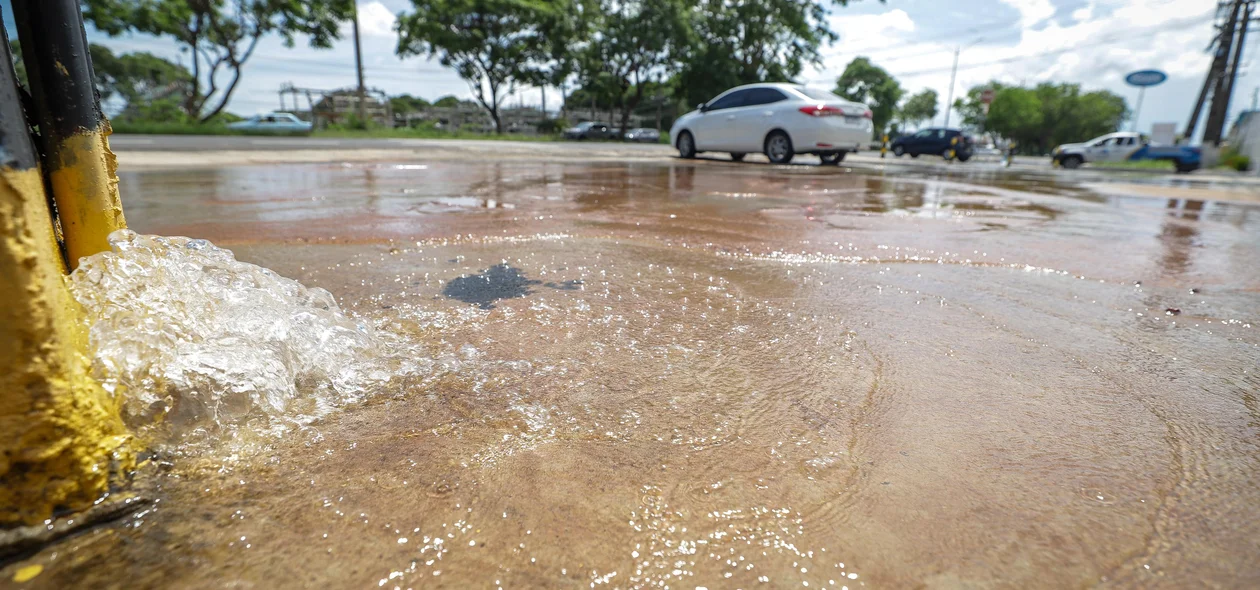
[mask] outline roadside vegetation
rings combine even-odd
[[[562,97],[560,119],[547,119],[529,131],[555,137],[570,123],[590,118],[624,130],[641,124],[666,130],[677,116],[729,88],[747,83],[796,80],[807,67],[822,65],[821,48],[840,39],[827,23],[828,11],[844,9],[849,0],[762,0],[754,3],[719,0],[412,0],[410,9],[399,13],[397,55],[429,57],[455,70],[469,85],[470,99],[448,96],[433,100],[403,94],[389,97],[395,129],[347,123],[315,131],[316,135],[379,137],[418,137],[538,139],[505,122],[506,99],[522,88],[555,88]],[[113,54],[106,46],[91,45],[99,90],[118,133],[231,134],[226,124],[238,118],[225,109],[248,72],[248,65],[262,38],[277,34],[289,47],[299,43],[326,49],[341,37],[354,8],[349,0],[232,0],[224,2],[194,2],[187,0],[83,0],[85,20],[109,36],[147,34],[171,40],[188,59],[178,64],[147,53]],[[955,104],[967,129],[1015,140],[1019,153],[1043,155],[1059,143],[1080,141],[1115,130],[1129,114],[1123,97],[1104,91],[1087,91],[1074,84],[1044,83],[1029,88],[994,82],[971,88]],[[856,57],[835,81],[833,93],[870,105],[877,134],[896,136],[939,118],[939,94],[933,88],[910,94],[892,74],[867,57]],[[483,121],[467,127],[487,134],[457,130],[471,112]],[[986,88],[996,95],[986,114],[980,97]]]

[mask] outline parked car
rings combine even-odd
[[[964,162],[968,161],[974,153],[971,140],[960,130],[948,128],[926,128],[911,134],[902,136],[892,141],[891,148],[894,154],[899,157],[907,154],[914,158],[924,154],[950,157],[951,148],[959,161]]]
[[[565,130],[564,135],[566,139],[582,140],[593,139],[608,139],[616,136],[615,130],[602,123],[594,122],[581,122],[576,126]]]
[[[275,112],[264,115],[257,115],[244,120],[228,124],[229,129],[244,131],[261,134],[296,134],[305,135],[311,133],[313,127],[312,123],[303,121],[291,113]]]
[[[635,128],[627,132],[624,137],[624,141],[647,143],[659,143],[660,139],[660,131],[648,128]]]
[[[1088,162],[1113,162],[1151,160],[1163,160],[1172,161],[1178,173],[1188,173],[1201,167],[1201,148],[1186,146],[1152,146],[1147,138],[1136,132],[1118,132],[1105,135],[1083,143],[1064,144],[1055,148],[1052,157],[1052,162],[1067,169],[1075,169]]]
[[[872,132],[872,112],[866,105],[846,100],[826,91],[792,84],[751,84],[730,89],[678,119],[670,130],[670,141],[685,159],[702,152],[728,152],[734,161],[741,161],[747,153],[763,152],[773,163],[786,164],[799,154],[817,154],[825,164],[838,164],[848,152],[857,151],[870,140]]]

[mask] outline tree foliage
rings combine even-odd
[[[190,55],[191,70],[182,105],[188,116],[207,121],[221,112],[229,101],[241,78],[243,67],[252,55],[262,37],[269,34],[278,34],[287,46],[292,47],[299,36],[306,37],[313,48],[328,48],[339,36],[338,24],[352,17],[355,0],[82,0],[84,18],[98,29],[112,36],[133,32],[173,38],[184,52]],[[227,77],[226,84],[222,85],[221,74]]]
[[[405,114],[422,111],[428,108],[431,104],[428,100],[408,94],[402,94],[388,98],[391,108],[395,114]]]
[[[146,52],[140,52],[116,55],[107,46],[89,43],[89,54],[93,65],[94,85],[102,102],[115,99],[124,104],[115,119],[173,122],[185,121],[187,118],[178,105],[191,89],[190,73],[187,68]],[[23,85],[27,84],[21,49],[16,41],[11,41],[10,50],[14,60],[18,81]]]
[[[458,107],[462,101],[459,98],[453,95],[446,95],[434,101],[433,105],[437,107],[448,108]]]
[[[904,93],[900,85],[887,71],[875,65],[867,57],[857,57],[848,64],[836,82],[835,93],[849,100],[865,103],[872,110],[875,135],[882,134],[896,111],[898,102]]]
[[[693,15],[694,38],[698,40],[680,72],[678,86],[683,94],[680,98],[688,105],[703,102],[732,87],[753,82],[787,82],[798,76],[805,65],[820,63],[819,49],[824,44],[833,42],[839,37],[827,25],[826,17],[829,6],[847,4],[847,0],[765,0],[732,2],[728,0],[690,0],[694,6]]]
[[[899,109],[897,118],[905,125],[918,126],[924,121],[933,119],[938,113],[938,95],[936,91],[931,89],[926,89],[913,95],[904,102]]]
[[[502,133],[503,128],[499,110],[503,100],[518,83],[529,83],[535,74],[534,66],[546,57],[543,22],[557,6],[542,0],[412,0],[416,11],[400,15],[396,26],[400,36],[396,52],[402,57],[421,55],[438,59],[443,65],[454,68],[468,84],[476,100],[486,109],[494,123],[496,133]]]
[[[1032,153],[1044,153],[1059,144],[1084,141],[1116,130],[1129,114],[1124,98],[1106,90],[1083,92],[1078,84],[1044,83],[1029,88],[991,83],[970,89],[965,97],[959,99],[955,106],[963,116],[964,124],[995,132],[1007,138],[1015,140],[1022,150]],[[981,94],[986,87],[993,89],[995,94],[987,116],[983,112]]]
[[[687,20],[687,6],[683,0],[600,0],[597,28],[581,58],[579,73],[585,87],[613,100],[620,110],[620,129],[627,130],[630,115],[643,99],[647,81],[674,69],[690,45],[690,30]]]

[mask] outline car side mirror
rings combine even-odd
[[[703,113],[708,111],[708,105],[705,103],[699,103],[697,106],[697,110],[698,110]]]

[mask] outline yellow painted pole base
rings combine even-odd
[[[66,286],[64,264],[56,243],[39,170],[0,168],[0,288],[5,302],[0,307],[0,483],[0,526],[40,523],[61,511],[75,511],[88,508],[108,490],[113,476],[131,471],[135,464],[130,439],[120,418],[119,401],[90,377],[86,353],[87,337],[80,310]]]
[[[109,250],[108,237],[113,231],[126,227],[118,187],[116,157],[108,147],[107,137],[112,131],[108,122],[103,122],[100,129],[83,131],[68,138],[55,148],[49,158],[50,164],[49,180],[56,204],[70,270],[76,268],[80,258]]]

